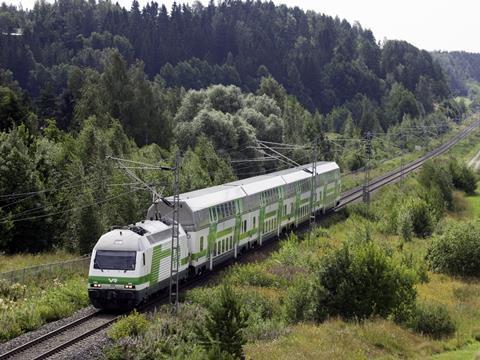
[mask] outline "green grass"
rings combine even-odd
[[[3,283],[0,284],[0,342],[6,341],[20,335],[25,332],[33,330],[48,322],[60,319],[71,315],[76,311],[88,305],[89,301],[86,289],[86,278],[82,276],[74,276],[62,282],[57,279],[43,283],[26,285],[14,284],[11,285]]]
[[[65,251],[60,250],[53,252],[42,253],[36,254],[27,254],[5,255],[0,255],[0,272],[6,272],[33,266],[57,262],[78,258],[78,255],[69,253]]]
[[[246,358],[258,360],[281,359],[294,359],[298,360],[309,359],[363,359],[380,358],[384,359],[407,358],[424,358],[432,353],[443,349],[441,345],[424,337],[414,334],[388,321],[379,319],[358,323],[348,323],[338,319],[332,319],[319,325],[309,324],[301,324],[293,326],[289,334],[274,341],[262,341],[245,345]]]
[[[476,342],[471,344],[470,344],[463,348],[458,350],[451,351],[436,355],[432,356],[432,360],[459,360],[472,359],[472,360],[480,358],[480,342]]]

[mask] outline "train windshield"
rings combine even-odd
[[[102,270],[135,270],[136,258],[136,251],[117,251],[101,250],[97,250],[94,262],[94,268]]]

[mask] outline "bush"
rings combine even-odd
[[[476,176],[473,170],[464,163],[459,164],[457,160],[453,159],[449,161],[449,168],[452,179],[453,186],[458,189],[464,191],[470,195],[475,193],[477,180]]]
[[[183,303],[180,307],[179,311],[176,315],[172,315],[170,306],[162,306],[150,321],[148,328],[142,335],[133,337],[124,337],[115,342],[112,347],[104,350],[108,359],[203,359],[208,359],[206,351],[200,346],[198,338],[195,333],[195,329],[204,323],[205,315],[205,309],[199,305]]]
[[[117,341],[120,339],[128,337],[137,336],[145,333],[148,327],[149,322],[144,314],[140,314],[135,310],[131,314],[121,319],[112,325],[112,327],[108,330],[107,335],[111,340]]]
[[[409,212],[405,211],[401,211],[398,215],[397,225],[398,227],[398,235],[405,241],[411,241],[413,236],[413,226],[411,216]]]
[[[233,285],[245,285],[263,287],[282,287],[283,285],[280,278],[278,278],[274,275],[266,271],[265,267],[261,264],[257,263],[251,263],[249,264],[235,265],[229,269],[225,281]]]
[[[26,285],[23,285],[19,283],[14,283],[12,284],[5,280],[1,279],[0,280],[0,298],[9,299],[7,300],[17,301],[20,299],[24,298],[26,293]]]
[[[355,204],[348,207],[347,208],[348,216],[357,215],[367,220],[372,221],[377,221],[378,219],[376,212],[373,208],[373,207],[368,204],[362,203],[358,204]]]
[[[315,302],[316,290],[313,282],[305,278],[300,278],[288,288],[285,303],[285,307],[286,317],[289,322],[293,323],[308,320],[313,320],[315,317]]]
[[[418,178],[419,183],[427,190],[427,192],[438,190],[437,192],[441,197],[444,203],[448,209],[451,209],[453,205],[453,185],[451,173],[441,160],[435,160],[433,161],[429,161],[423,165],[419,173]]]
[[[408,321],[407,326],[419,333],[433,337],[435,339],[439,339],[443,337],[451,336],[456,330],[456,326],[447,310],[443,305],[419,304],[416,307],[410,320]]]
[[[411,228],[414,234],[419,237],[426,237],[432,234],[434,227],[434,220],[430,209],[427,203],[423,200],[419,198],[409,197],[405,202],[399,211],[397,223],[401,227],[401,221],[411,221]],[[403,224],[405,233],[409,231],[408,226],[409,225]]]
[[[416,293],[414,287],[416,277],[414,271],[398,263],[381,248],[370,240],[362,242],[347,242],[338,250],[326,257],[318,276],[318,294],[316,302],[316,320],[322,320],[321,308],[331,315],[335,316],[339,315],[347,319],[356,318],[367,318],[374,315],[386,317],[401,308],[407,308],[415,303]]]
[[[443,227],[442,233],[436,236],[430,246],[427,252],[427,259],[431,270],[438,272],[454,275],[467,276],[480,276],[480,223],[476,221],[468,222],[450,222]]]

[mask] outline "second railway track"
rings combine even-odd
[[[9,359],[45,359],[63,353],[61,352],[85,339],[98,333],[108,327],[120,318],[122,315],[106,313],[102,311],[97,311],[60,327],[23,344],[0,355],[0,360]],[[423,165],[428,160],[444,153],[467,136],[480,125],[480,120],[473,123],[446,142],[417,159],[407,164],[401,169],[396,169],[376,178],[372,179],[369,183],[369,191],[374,191],[386,185],[396,182],[403,176],[414,171]],[[340,209],[362,198],[363,194],[363,185],[343,192],[339,206],[335,209]],[[208,276],[194,279],[185,284],[184,289],[188,289],[199,285],[207,281]],[[143,307],[144,311],[156,305],[166,302],[167,296],[163,295]],[[273,241],[270,241],[262,245],[263,251],[274,248]],[[217,273],[232,263],[231,261],[222,265],[214,270],[213,274]]]

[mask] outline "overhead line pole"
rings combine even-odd
[[[310,198],[311,209],[309,227],[308,238],[309,242],[311,238],[311,234],[316,218],[316,200],[317,178],[316,176],[317,172],[317,167],[318,145],[318,137],[315,141],[312,154],[312,161],[311,184],[311,200]]]
[[[370,200],[369,184],[370,170],[370,160],[372,153],[372,144],[371,142],[372,138],[372,134],[368,131],[365,136],[365,152],[366,156],[365,175],[363,189],[363,202],[369,204]]]
[[[180,160],[180,152],[177,150],[175,158],[175,165],[173,169],[174,178],[173,181],[173,204],[172,227],[171,256],[170,286],[170,292],[169,296],[170,300],[170,304],[174,305],[174,311],[177,312],[179,307],[179,271],[180,255],[181,251],[179,241],[179,182]]]

